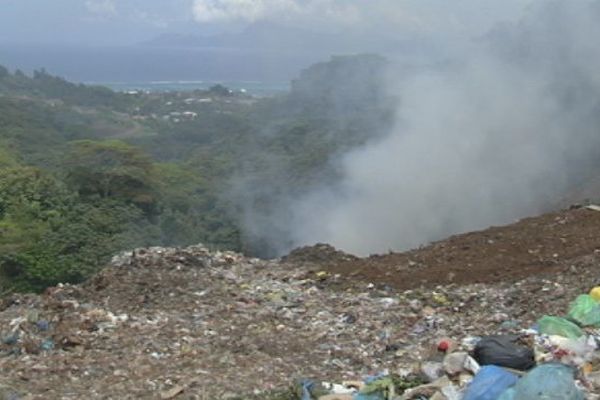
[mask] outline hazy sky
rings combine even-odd
[[[184,33],[207,34],[213,32],[238,28],[253,22],[268,21],[320,30],[359,30],[367,34],[375,30],[395,35],[438,37],[471,36],[481,34],[497,22],[515,19],[532,0],[296,0],[0,0],[0,42],[115,44],[129,44],[143,41],[164,33]]]

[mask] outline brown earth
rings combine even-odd
[[[459,284],[488,283],[514,281],[531,276],[551,275],[561,270],[576,258],[600,251],[600,212],[584,208],[577,208],[524,219],[512,225],[491,228],[481,231],[457,235],[422,248],[403,253],[393,253],[348,261],[324,263],[321,267],[329,272],[351,277],[355,280],[383,284],[399,289],[409,289],[419,286],[430,287],[452,283]]]

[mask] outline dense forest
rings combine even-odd
[[[205,244],[215,248],[232,249],[265,256],[274,255],[268,242],[249,231],[244,214],[268,215],[272,200],[282,193],[293,194],[335,178],[334,157],[381,134],[391,119],[391,102],[380,80],[386,61],[378,56],[363,55],[334,58],[306,69],[293,83],[290,93],[268,98],[257,98],[217,85],[206,91],[155,93],[138,92],[118,93],[105,88],[73,84],[42,70],[30,75],[0,67],[0,268],[3,290],[40,290],[59,282],[80,282],[93,273],[118,251],[139,246]]]

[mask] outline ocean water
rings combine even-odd
[[[322,59],[316,56],[293,52],[277,53],[235,49],[202,48],[190,49],[155,48],[140,46],[108,47],[59,46],[47,45],[12,45],[2,44],[0,39],[0,64],[8,67],[13,70],[18,68],[27,73],[43,68],[48,72],[74,82],[91,83],[105,85],[119,91],[140,90],[157,91],[205,89],[219,82],[233,90],[245,89],[248,93],[256,95],[267,95],[287,90],[290,81],[296,77],[302,69]]]
[[[217,84],[224,86],[235,92],[242,92],[254,96],[262,97],[275,95],[289,91],[291,85],[286,82],[237,81],[204,81],[200,80],[196,81],[176,81],[162,81],[118,82],[86,81],[85,84],[106,86],[115,91],[121,92],[138,91],[159,92],[182,91],[205,90]]]

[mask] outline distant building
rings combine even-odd
[[[189,111],[185,111],[181,114],[184,116],[190,118],[196,118],[198,114],[195,112]]]

